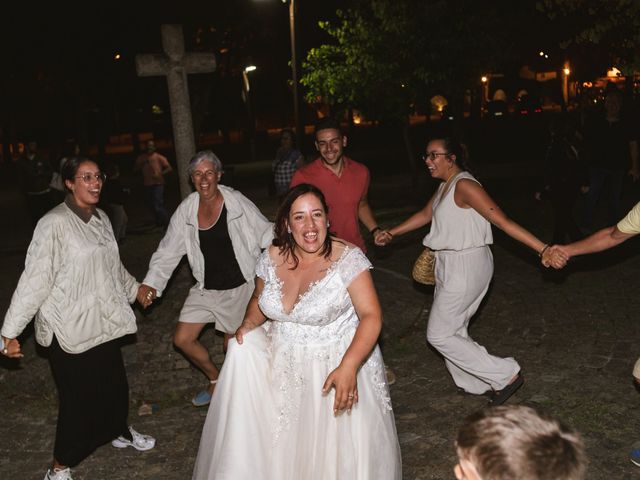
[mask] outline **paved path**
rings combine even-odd
[[[543,408],[578,429],[585,436],[590,460],[589,480],[638,478],[640,471],[626,459],[630,445],[640,439],[638,406],[640,398],[632,385],[630,371],[639,353],[637,312],[639,305],[637,290],[640,259],[637,241],[633,239],[616,252],[574,262],[568,276],[550,275],[539,268],[534,254],[496,233],[494,282],[471,330],[472,337],[494,354],[518,358],[527,382],[512,400]],[[418,234],[410,234],[388,250],[373,249],[374,276],[385,314],[383,349],[385,360],[399,376],[391,391],[402,450],[405,479],[451,479],[455,455],[452,441],[463,417],[484,406],[485,399],[459,395],[437,354],[426,345],[424,332],[433,289],[415,286],[408,277],[412,263],[421,249]],[[138,313],[139,333],[123,347],[131,391],[130,422],[141,432],[153,434],[158,440],[156,449],[143,453],[103,446],[74,470],[76,480],[189,479],[207,409],[194,409],[188,402],[194,392],[205,386],[204,377],[190,366],[172,347],[171,336],[175,320],[192,280],[187,266],[176,273],[163,300],[148,313]],[[43,349],[36,347],[32,333],[27,333],[24,342],[25,358],[19,363],[0,358],[0,479],[41,479],[51,456],[57,410],[57,396]],[[547,207],[536,207],[519,185],[495,184],[500,202],[511,215],[548,239],[549,229],[536,226],[549,224]],[[123,260],[133,274],[141,279],[151,254],[161,236],[150,231],[130,236],[121,249]],[[0,312],[5,311],[20,271],[25,251],[5,248],[0,258]],[[378,208],[381,223],[393,223],[409,214],[411,208]],[[203,337],[218,363],[222,361],[221,338],[209,329]],[[158,410],[152,415],[138,416],[137,409],[144,402],[157,404]],[[271,214],[275,206],[258,192],[252,196]],[[374,186],[379,193],[384,186]]]

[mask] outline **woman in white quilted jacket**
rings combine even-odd
[[[129,392],[119,339],[136,331],[135,316],[129,304],[135,302],[140,286],[121,263],[117,245],[107,214],[96,208],[105,177],[96,163],[80,156],[67,161],[61,173],[67,193],[65,201],[48,212],[37,224],[25,261],[25,267],[11,301],[1,332],[4,347],[1,351],[3,355],[13,358],[23,357],[17,338],[35,315],[36,342],[48,349],[48,356],[59,396],[59,409],[52,467],[45,474],[45,480],[68,480],[72,478],[70,469],[88,456],[99,446],[110,441],[114,447],[123,448],[130,446],[138,450],[149,450],[155,446],[155,438],[137,432],[127,425]]]

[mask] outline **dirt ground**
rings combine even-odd
[[[587,479],[596,480],[638,478],[640,470],[627,460],[631,445],[640,439],[638,407],[640,398],[632,383],[631,370],[639,353],[637,311],[640,303],[637,291],[640,256],[635,238],[613,252],[576,260],[560,275],[542,269],[535,254],[496,231],[494,248],[495,272],[492,286],[471,328],[471,336],[495,355],[515,357],[522,366],[526,384],[510,401],[539,407],[577,429],[585,438],[590,463]],[[389,249],[372,248],[370,255],[375,267],[373,274],[384,311],[383,355],[398,379],[391,392],[402,452],[404,479],[452,479],[455,460],[453,440],[462,418],[486,405],[486,398],[459,395],[439,356],[426,345],[425,332],[433,289],[415,285],[409,277],[411,265],[421,250],[421,231],[402,237]],[[105,444],[73,471],[79,480],[111,479],[190,479],[206,410],[192,407],[188,400],[205,385],[205,379],[172,348],[171,337],[176,317],[192,281],[188,267],[183,265],[176,273],[164,297],[149,313],[137,311],[139,332],[123,346],[131,393],[130,423],[139,431],[157,436],[157,447],[150,452],[122,451]],[[41,479],[51,459],[57,411],[57,397],[44,349],[36,346],[32,330],[23,335],[25,357],[19,362],[0,359],[0,478]],[[21,271],[30,230],[22,198],[14,188],[0,189],[2,240],[0,244],[0,308],[5,312]],[[533,201],[530,178],[497,174],[484,183],[508,214],[544,239],[551,237],[551,214],[547,204]],[[150,216],[135,194],[129,203],[130,233],[120,249],[124,264],[140,280],[162,233],[149,227]],[[406,217],[417,207],[399,200],[412,187],[409,177],[373,178],[371,200],[381,225],[392,225]],[[267,216],[272,216],[276,206],[263,187],[254,185],[240,188],[261,207]],[[221,338],[209,329],[202,336],[218,363],[223,361]],[[153,415],[138,416],[138,407],[145,402],[157,405]],[[175,206],[175,195],[168,202]]]

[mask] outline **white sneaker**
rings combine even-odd
[[[130,426],[128,428],[132,436],[132,440],[126,439],[125,437],[121,436],[115,439],[111,442],[112,446],[118,448],[125,448],[130,446],[134,448],[139,451],[146,451],[154,448],[156,441],[152,436],[146,435],[141,434],[136,431]]]
[[[43,480],[73,480],[70,468],[66,468],[64,469],[48,469],[48,470]]]

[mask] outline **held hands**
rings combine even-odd
[[[136,298],[138,302],[142,307],[146,309],[150,306],[157,295],[156,289],[145,284],[141,284],[138,291]]]
[[[380,246],[385,246],[389,244],[393,239],[393,235],[387,230],[378,230],[374,235],[374,241],[375,245]]]
[[[17,339],[9,339],[5,337],[1,337],[4,343],[4,348],[0,352],[3,355],[9,358],[21,358],[24,356],[21,350],[21,345]]]
[[[334,415],[337,415],[346,409],[349,413],[358,400],[357,381],[356,377],[357,369],[347,366],[341,364],[329,374],[322,388],[322,394],[327,395],[332,387],[335,389],[335,396],[333,408]]]
[[[543,265],[547,268],[551,266],[555,269],[560,269],[565,267],[570,257],[562,245],[553,245],[545,250],[542,256],[541,261]]]

